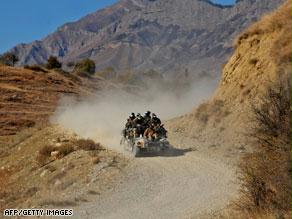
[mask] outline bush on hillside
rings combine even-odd
[[[42,66],[36,65],[26,65],[25,64],[24,69],[28,69],[33,71],[47,73],[48,71],[41,67]]]
[[[91,75],[93,75],[95,73],[95,69],[96,67],[94,61],[91,61],[93,60],[86,58],[88,59],[81,60],[80,62],[76,63],[74,70],[74,72],[78,73],[82,72],[80,73],[87,73]]]
[[[19,58],[14,54],[10,52],[7,52],[0,56],[0,63],[4,65],[13,66],[19,61]]]
[[[241,172],[243,198],[238,205],[247,212],[255,212],[261,210],[274,212],[275,217],[280,217],[290,210],[291,196],[290,198],[291,188],[291,158],[290,154],[291,134],[291,129],[290,125],[291,121],[291,109],[290,90],[291,92],[290,78],[288,78],[278,80],[278,82],[274,83],[268,88],[266,93],[260,99],[260,105],[256,106],[252,106],[253,117],[254,119],[253,126],[250,131],[250,136],[256,140],[255,144],[257,150],[253,153],[246,155],[240,166]]]
[[[53,56],[50,56],[47,62],[46,67],[48,69],[58,69],[62,67],[62,63],[58,61],[57,57]]]
[[[78,149],[84,150],[87,151],[98,150],[102,150],[102,147],[100,143],[96,143],[92,140],[88,139],[80,139],[75,142],[75,143]]]

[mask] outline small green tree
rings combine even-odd
[[[84,59],[79,62],[75,65],[74,71],[77,72],[81,72],[90,73],[88,74],[93,75],[95,73],[95,69],[96,67],[94,61],[90,59],[86,58],[87,59]]]
[[[58,61],[57,57],[53,56],[50,56],[47,62],[46,67],[48,69],[58,69],[62,67],[62,63]]]
[[[5,64],[3,65],[13,66],[19,61],[18,57],[13,53],[11,52],[7,52],[0,56],[0,63]]]

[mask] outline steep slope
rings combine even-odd
[[[277,7],[283,0],[240,0],[233,6],[222,6],[214,4],[207,0],[175,0],[171,1],[157,0],[121,0],[117,4],[89,15],[76,22],[68,23],[61,27],[54,33],[40,41],[36,41],[30,44],[20,44],[11,50],[20,57],[19,65],[38,63],[44,63],[50,55],[58,56],[64,63],[84,58],[91,58],[96,62],[98,70],[110,66],[120,71],[127,69],[142,70],[155,69],[161,72],[174,73],[183,72],[187,69],[196,75],[208,72],[214,76],[233,49],[229,42],[244,28],[257,19],[264,13]]]
[[[179,118],[170,121],[169,125],[175,134],[171,137],[181,139],[181,144],[188,144],[188,139],[197,140],[196,145],[213,147],[217,149],[221,147],[225,154],[232,152],[232,156],[244,151],[248,139],[245,135],[250,128],[251,124],[251,104],[257,104],[261,95],[265,93],[267,88],[273,81],[277,81],[281,78],[290,78],[291,68],[291,43],[290,39],[291,23],[291,3],[287,2],[278,10],[272,14],[266,16],[259,22],[253,25],[241,34],[236,41],[236,50],[223,70],[220,85],[212,98],[208,101],[202,104],[191,113]]]

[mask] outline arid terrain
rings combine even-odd
[[[99,194],[99,188],[89,186],[94,181],[98,181],[98,174],[102,175],[103,169],[117,169],[126,164],[125,159],[113,152],[108,151],[100,147],[91,146],[92,142],[84,142],[85,146],[78,146],[77,136],[55,125],[50,125],[50,117],[54,112],[61,96],[73,96],[77,99],[95,95],[97,88],[103,86],[103,82],[99,80],[84,78],[60,72],[44,70],[47,72],[18,68],[0,66],[1,114],[0,147],[0,172],[1,176],[0,183],[0,210],[11,207],[27,207],[49,205],[53,206],[76,205],[86,193]],[[56,157],[51,156],[51,151],[60,152]],[[110,174],[115,174],[108,170],[109,178],[111,178]],[[101,184],[106,184],[106,179]]]
[[[106,79],[106,73],[90,75],[65,72],[60,69],[49,70],[42,66],[11,67],[0,64],[0,212],[7,208],[74,208],[74,218],[127,219],[153,219],[266,218],[290,218],[290,203],[287,191],[292,191],[287,177],[291,176],[290,161],[286,148],[265,150],[265,146],[252,143],[253,137],[250,133],[257,124],[253,119],[253,105],[262,106],[265,95],[275,86],[273,82],[287,81],[291,73],[291,44],[290,40],[291,14],[291,2],[286,2],[283,6],[254,24],[239,35],[234,43],[235,51],[223,68],[219,86],[211,97],[200,104],[194,99],[203,99],[201,94],[197,96],[183,95],[165,95],[173,89],[163,90],[162,99],[157,92],[162,90],[146,86],[136,87],[120,80]],[[164,154],[150,154],[136,159],[119,145],[120,133],[130,109],[135,112],[148,107],[157,110],[168,130],[168,137],[172,147]],[[242,170],[254,170],[253,181],[242,177]],[[284,123],[291,122],[291,118],[282,112],[280,121]],[[272,138],[273,142],[287,138],[278,132]],[[249,184],[255,189],[252,198],[248,199],[244,195],[249,194]],[[188,106],[191,99],[193,106],[185,115],[184,110],[180,105]],[[269,175],[258,170],[263,167],[270,170]],[[272,165],[259,161],[261,156],[269,161]],[[288,143],[281,140],[281,146]]]
[[[231,158],[226,162],[216,155],[211,157],[192,143],[187,147],[180,145],[179,140],[170,138],[174,148],[171,152],[164,156],[157,156],[134,159],[128,154],[121,150],[115,151],[106,149],[106,145],[103,146],[84,139],[72,130],[66,130],[59,125],[50,124],[50,118],[54,113],[59,101],[62,96],[74,96],[76,100],[88,97],[92,98],[98,91],[97,87],[103,87],[107,83],[97,78],[90,79],[55,71],[42,72],[26,69],[1,66],[1,88],[3,92],[2,100],[3,124],[1,131],[1,155],[0,167],[1,179],[0,183],[1,209],[11,208],[46,207],[73,207],[75,211],[75,218],[115,218],[119,215],[129,218],[150,218],[157,214],[161,218],[177,218],[195,216],[213,215],[220,209],[225,208],[236,195],[235,169]],[[30,122],[30,126],[25,123],[17,123],[20,118]],[[114,205],[117,210],[113,215],[111,210]],[[95,138],[95,140],[102,143],[102,138]],[[145,210],[140,211],[143,205]],[[135,203],[139,201],[140,207]]]

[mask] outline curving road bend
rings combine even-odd
[[[145,157],[133,159],[120,180],[113,189],[98,196],[95,202],[86,203],[74,209],[74,218],[126,219],[173,219],[196,218],[203,214],[207,214],[224,208],[236,193],[237,187],[234,182],[235,176],[235,170],[221,162],[208,157],[195,151],[175,149],[177,151],[170,156]]]

